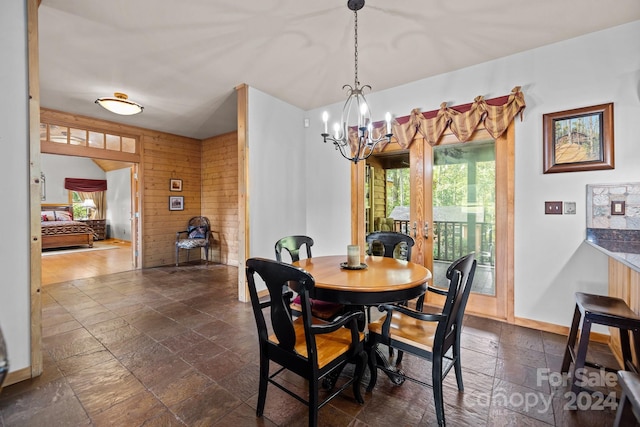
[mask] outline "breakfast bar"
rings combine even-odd
[[[596,184],[587,186],[587,225],[585,242],[608,256],[608,296],[622,298],[636,314],[640,314],[640,208],[640,183],[623,183],[621,184]],[[617,358],[621,360],[619,335],[612,330],[610,346]]]
[[[640,241],[632,241],[600,239],[596,237],[587,235],[586,243],[590,245],[604,253],[608,256],[608,295],[623,299],[636,314],[640,314]],[[619,335],[612,330],[610,345],[614,354],[618,360],[622,360]]]

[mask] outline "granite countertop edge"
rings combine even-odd
[[[640,230],[620,230],[598,229],[587,229],[587,234],[585,242],[604,253],[610,257],[628,266],[634,270],[640,273]]]

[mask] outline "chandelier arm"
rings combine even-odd
[[[340,138],[338,139],[328,134],[321,134],[323,135],[325,144],[328,141],[333,143],[336,147],[339,146],[344,146],[348,144],[344,138]]]
[[[341,146],[338,151],[339,151],[342,156],[346,159],[350,161],[354,161],[354,159],[353,158],[346,155],[343,146]]]

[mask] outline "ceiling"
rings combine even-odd
[[[188,0],[42,0],[39,12],[40,86],[43,107],[201,139],[236,130],[236,106],[235,87],[244,83],[305,110],[343,101],[347,97],[341,87],[354,81],[353,12],[348,9],[345,0]],[[640,0],[616,0],[615,5],[601,0],[393,0],[369,0],[358,14],[359,81],[378,91],[625,23],[640,19]],[[112,96],[114,92],[125,92],[131,100],[144,104],[144,112],[134,116],[116,116],[93,103],[100,96]]]

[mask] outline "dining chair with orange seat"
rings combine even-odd
[[[316,426],[318,422],[318,410],[343,391],[352,386],[355,399],[358,403],[364,403],[360,390],[360,382],[366,363],[366,354],[364,350],[364,334],[358,330],[357,321],[365,316],[362,312],[352,312],[329,323],[321,321],[312,315],[309,293],[313,291],[315,284],[313,277],[303,269],[277,261],[260,258],[251,258],[246,261],[246,277],[254,315],[257,324],[260,353],[260,371],[258,399],[256,413],[259,418],[263,415],[268,384],[274,385],[309,407],[309,426]],[[324,400],[319,401],[319,389],[321,381],[342,368],[348,361],[357,364],[352,376],[336,390],[332,390]],[[301,300],[302,316],[293,318],[287,304],[287,299],[282,292],[283,284],[296,282]],[[286,370],[291,371],[308,381],[308,396],[306,400],[291,389],[291,383],[287,384],[287,378],[278,377],[280,373]],[[260,300],[256,284],[255,275],[259,276],[266,285],[269,295],[269,301]],[[274,373],[270,374],[270,361],[280,366]],[[264,311],[271,312],[266,318],[270,321],[268,326]]]
[[[430,287],[427,289],[447,296],[441,311],[437,313],[422,313],[423,297],[418,298],[418,309],[415,310],[403,305],[385,304],[379,306],[379,310],[387,313],[378,320],[369,323],[368,328],[369,332],[367,345],[371,378],[368,388],[370,392],[377,382],[377,368],[387,372],[397,385],[401,385],[407,379],[422,385],[433,388],[437,420],[442,427],[445,423],[442,382],[452,367],[454,368],[459,391],[464,391],[460,355],[460,336],[465,308],[471,288],[476,268],[475,254],[471,253],[453,262],[447,270],[449,286],[447,290]],[[430,384],[408,375],[400,369],[391,369],[383,363],[379,363],[376,347],[381,344],[432,362],[431,375],[433,380]]]

